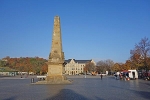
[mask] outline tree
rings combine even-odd
[[[107,71],[111,71],[111,69],[114,64],[115,63],[111,60],[109,59],[107,60],[102,61],[104,60],[102,60],[97,63],[97,71],[98,73],[102,72],[105,73]]]
[[[123,63],[123,68],[124,70],[128,70],[132,69],[131,66],[132,66],[132,62],[129,60],[128,59],[124,65]],[[133,69],[134,69],[134,68],[133,67]]]
[[[114,70],[118,71],[129,70],[131,69],[132,62],[130,60],[126,60],[126,62],[124,63],[116,63],[114,67],[113,65],[114,69]]]
[[[135,46],[134,50],[132,50],[130,51],[131,57],[131,59],[134,65],[135,65],[138,69],[141,64],[143,67],[146,71],[146,73],[149,67],[149,66],[148,62],[149,64],[148,60],[150,55],[149,56],[150,52],[150,40],[149,42],[148,38],[145,37],[141,39],[141,41],[137,44]]]
[[[0,60],[0,65],[2,65],[4,65],[11,68],[22,72],[22,71],[29,72],[33,72],[39,74],[44,73],[42,71],[44,71],[45,74],[46,70],[45,72],[46,69],[43,70],[42,68],[42,67],[45,63],[47,60],[42,58],[36,57],[33,58],[33,57],[28,58],[30,57],[25,57],[15,58],[5,57],[7,58],[3,58],[7,60],[7,62],[8,63],[4,64],[3,63],[1,64],[1,62]]]
[[[150,69],[150,58],[149,56],[147,60],[148,64],[147,62],[148,66],[148,69]]]
[[[112,71],[114,72],[121,71],[122,70],[119,63],[115,63],[112,67]]]
[[[131,58],[131,69],[140,69],[143,65],[142,66],[143,62],[143,59],[142,59],[140,54],[139,53],[135,53],[135,51],[133,49],[130,53],[131,55],[130,60]]]
[[[5,67],[7,64],[7,62],[3,60],[0,60],[0,67]]]
[[[41,69],[42,73],[42,74],[46,74],[48,71],[48,66],[45,62]]]
[[[89,71],[87,72],[92,72],[96,71],[96,68],[95,64],[91,62],[87,62],[85,65],[84,70],[85,72]]]

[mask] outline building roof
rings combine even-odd
[[[67,63],[68,63],[72,60],[74,60],[75,63],[85,63],[93,61],[91,60],[77,60],[73,59],[69,59],[64,61]]]

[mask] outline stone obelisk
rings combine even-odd
[[[31,83],[34,84],[71,84],[71,81],[67,80],[67,77],[63,75],[63,67],[65,66],[64,63],[65,65],[64,58],[64,52],[62,50],[62,42],[61,33],[60,20],[59,16],[55,16],[54,20],[54,24],[52,37],[52,41],[51,50],[49,56],[48,62],[46,62],[48,66],[48,70],[46,78],[46,80],[39,81],[35,83]]]
[[[60,18],[59,16],[55,16],[54,20],[54,24],[52,38],[51,50],[49,55],[49,59],[47,63],[48,67],[48,71],[47,75],[46,80],[48,84],[59,84],[68,83],[71,81],[68,81],[66,77],[63,75],[64,59],[64,52],[62,50],[62,42],[61,31],[60,22]]]

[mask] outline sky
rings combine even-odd
[[[130,50],[134,49],[135,45],[139,43],[142,38],[146,37],[150,39],[150,0],[0,0],[0,59],[10,55],[11,58],[18,57],[34,57],[36,56],[48,59],[51,48],[54,19],[55,15],[60,17],[61,27],[62,41],[63,51],[65,54],[65,60],[70,59],[85,60],[94,59],[97,63],[97,61],[110,59],[116,62],[123,63],[130,58]]]

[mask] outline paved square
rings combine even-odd
[[[116,80],[111,76],[105,76],[101,81],[100,76],[87,76],[85,79],[84,76],[68,76],[69,79],[73,80],[73,84],[69,85],[34,85],[30,84],[31,82],[31,78],[36,76],[30,76],[27,78],[14,77],[12,78],[0,78],[0,100],[150,100],[150,81],[139,80],[132,80],[128,81]],[[36,77],[34,81],[37,81]]]

